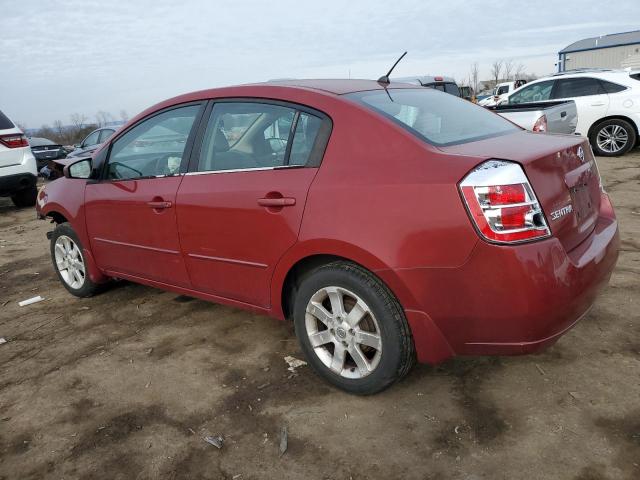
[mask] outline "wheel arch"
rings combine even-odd
[[[589,128],[587,136],[590,139],[596,128],[603,122],[610,120],[622,120],[628,122],[634,129],[636,136],[636,145],[640,139],[640,131],[639,127],[632,118],[621,114],[612,114],[602,118],[594,122]]]
[[[346,261],[356,264],[377,276],[390,290],[396,297],[403,308],[411,308],[416,304],[408,290],[393,272],[393,270],[380,259],[368,252],[354,245],[339,241],[311,241],[298,244],[281,259],[276,268],[272,280],[271,297],[272,314],[278,318],[283,319],[289,319],[296,287],[304,275],[318,267],[336,261]],[[377,273],[384,272],[384,279]]]

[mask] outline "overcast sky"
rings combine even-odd
[[[0,111],[31,129],[61,118],[67,124],[71,113],[80,112],[93,121],[98,110],[109,111],[117,118],[124,109],[130,116],[163,99],[192,90],[285,77],[333,77],[378,78],[405,49],[410,52],[397,69],[395,75],[436,74],[452,75],[459,80],[468,76],[470,64],[478,60],[483,78],[488,78],[491,63],[498,58],[510,58],[527,66],[527,72],[540,75],[554,71],[558,50],[584,37],[640,29],[640,0],[522,1],[473,1],[378,0],[264,1],[147,0],[109,1],[79,0],[56,1],[24,0],[18,3],[2,0],[0,20]]]

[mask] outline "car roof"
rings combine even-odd
[[[424,76],[416,76],[402,77],[393,79],[394,82],[408,83],[418,85],[423,85],[440,82],[445,83],[456,83],[455,79],[451,77],[426,75]]]
[[[587,69],[582,70],[568,71],[558,73],[537,79],[529,83],[534,83],[546,80],[557,80],[567,78],[581,78],[586,77],[593,78],[597,78],[605,80],[609,80],[616,83],[622,83],[626,85],[629,85],[635,80],[629,76],[634,72],[627,70]]]
[[[273,80],[266,82],[247,85],[255,87],[266,86],[280,86],[316,90],[340,95],[362,91],[375,90],[381,90],[385,88],[415,88],[415,85],[400,82],[403,79],[394,80],[389,84],[380,83],[374,80],[364,79],[285,79],[281,80]]]

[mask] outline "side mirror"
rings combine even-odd
[[[90,177],[91,171],[91,159],[86,158],[68,165],[64,167],[63,171],[64,177],[72,179],[86,179]]]

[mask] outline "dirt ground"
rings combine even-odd
[[[603,292],[588,317],[546,352],[535,356],[455,359],[436,367],[418,366],[404,381],[379,395],[361,398],[341,393],[324,383],[306,366],[292,377],[282,357],[288,355],[302,358],[290,324],[123,281],[97,297],[81,300],[69,295],[55,278],[45,234],[51,224],[36,220],[33,209],[16,210],[7,199],[0,199],[0,336],[8,340],[0,346],[0,479],[81,478],[104,479],[188,478],[219,479],[522,479],[639,479],[640,467],[640,151],[622,158],[599,159],[600,169],[617,211],[623,238],[619,262],[609,287]],[[221,451],[203,441],[202,436],[221,434],[227,439]],[[280,430],[286,424],[289,434],[288,451],[279,457]],[[41,294],[47,301],[19,308],[18,301]]]

